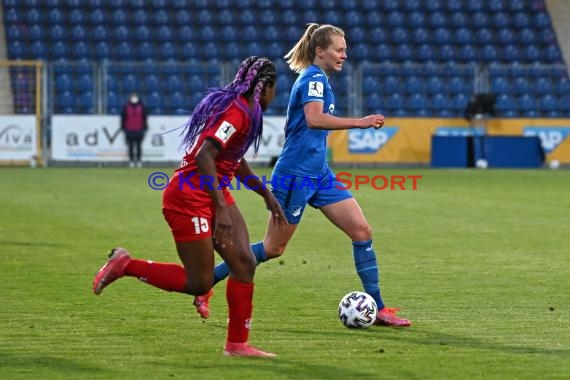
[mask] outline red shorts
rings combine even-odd
[[[215,215],[215,207],[207,191],[199,188],[197,181],[196,186],[191,187],[186,184],[179,185],[178,176],[177,174],[172,177],[170,182],[163,194],[163,214],[172,232],[175,242],[185,242],[201,240],[212,237],[213,222]],[[223,192],[227,206],[235,205],[235,200],[227,188],[223,188]]]

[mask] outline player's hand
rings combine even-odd
[[[221,248],[225,248],[233,244],[233,236],[232,221],[230,213],[228,207],[217,207],[215,215],[215,224],[213,234],[213,238],[214,242],[217,246]]]
[[[362,123],[362,128],[374,128],[378,129],[382,127],[383,126],[385,121],[385,117],[383,115],[379,114],[375,114],[373,115],[369,115],[361,119]]]
[[[279,203],[270,191],[265,194],[264,198],[267,208],[270,210],[273,223],[280,227],[287,225],[288,223],[284,213]]]

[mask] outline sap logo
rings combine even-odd
[[[348,134],[349,146],[349,153],[377,153],[397,132],[400,127],[384,127],[381,129],[369,129],[363,130],[359,129],[349,130]]]
[[[462,136],[460,137],[469,136],[479,136],[485,134],[485,129],[480,127],[471,128],[459,127],[440,127],[436,129],[435,134],[438,136]]]
[[[542,147],[545,153],[550,153],[554,150],[567,138],[570,133],[570,127],[525,127],[523,130],[523,136],[537,136],[540,138]]]

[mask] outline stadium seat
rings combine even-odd
[[[49,37],[53,40],[64,40],[62,39],[69,37],[67,36],[64,29],[61,25],[57,24],[56,25],[52,25],[49,30]]]
[[[424,91],[424,85],[423,81],[420,77],[414,76],[409,76],[404,79],[404,91],[411,94],[418,93],[423,93]]]
[[[424,4],[424,8],[428,11],[430,12],[441,11],[442,9],[442,5],[440,0],[426,0]]]
[[[172,39],[172,31],[170,27],[166,25],[161,25],[163,26],[158,27],[156,34],[156,40],[160,42],[164,42],[171,41]],[[203,30],[211,30],[211,27],[207,26],[202,29]]]
[[[518,107],[519,111],[528,112],[526,111],[536,110],[538,105],[535,96],[527,93],[521,95],[518,99]]]
[[[504,45],[511,44],[515,42],[515,36],[514,31],[508,28],[502,28],[497,31],[497,38],[499,43]]]
[[[133,13],[132,17],[134,25],[138,25],[140,26],[145,25],[146,27],[149,21],[149,16],[146,9],[138,9]]]
[[[240,53],[241,50],[239,45],[235,42],[230,42],[226,44],[225,44],[223,49],[222,52],[223,58],[228,61],[235,58],[239,57]]]
[[[432,45],[424,43],[423,43],[418,46],[416,53],[418,59],[425,62],[426,61],[430,61],[434,59],[435,57],[435,52]]]
[[[400,80],[395,76],[388,76],[383,79],[381,86],[381,88],[384,94],[388,94],[400,91]]]
[[[430,33],[428,29],[429,28],[418,27],[414,29],[413,34],[413,42],[422,44],[424,43],[431,42],[430,39]],[[430,43],[429,47],[433,50],[431,43]]]
[[[524,12],[517,12],[513,17],[512,21],[512,25],[519,29],[531,27],[530,18],[528,14]]]
[[[367,109],[365,113],[367,114],[372,113],[381,113],[380,109],[383,105],[383,100],[381,96],[380,96],[376,93],[368,93],[365,99],[365,106]]]
[[[535,43],[537,37],[533,29],[529,28],[524,28],[520,30],[518,34],[518,38],[523,45],[527,45]]]
[[[515,45],[513,44],[509,44],[504,47],[503,54],[504,60],[507,62],[514,62],[519,60],[522,58],[520,53],[521,53],[519,48]]]
[[[451,14],[450,22],[451,26],[455,27],[456,28],[464,28],[469,24],[468,21],[468,15],[462,12],[455,12]]]
[[[404,108],[404,98],[398,93],[393,93],[391,94],[385,98],[385,104],[386,102],[385,108],[390,109],[393,113],[395,110],[399,110]]]
[[[558,109],[558,99],[554,96],[550,94],[545,94],[540,97],[539,104],[540,110],[549,112],[550,111],[554,111]]]
[[[455,50],[452,46],[448,44],[443,44],[439,49],[439,54],[438,52],[439,60],[443,62],[447,62],[452,61],[456,59],[456,55]]]
[[[68,74],[64,73],[63,74],[57,75],[55,78],[55,90],[58,94],[59,93],[67,91],[71,91],[73,87],[73,84],[71,78]]]
[[[411,60],[414,55],[413,47],[411,45],[403,43],[400,43],[396,48],[394,52],[396,58],[402,61]]]
[[[491,91],[496,94],[504,93],[508,93],[510,90],[510,84],[508,79],[502,76],[496,76],[491,79]]]
[[[438,76],[430,76],[427,80],[426,87],[426,91],[429,93],[440,93],[444,91],[445,90],[445,86],[443,80]]]
[[[395,27],[392,31],[392,43],[399,44],[404,44],[408,42],[408,30],[402,27]],[[399,48],[400,46],[396,47]]]
[[[76,106],[79,112],[79,113],[86,114],[93,114],[95,109],[94,99],[93,94],[91,91],[86,91],[88,92],[83,92],[78,96]]]
[[[450,101],[447,95],[440,93],[436,93],[431,97],[430,104],[430,108],[436,111],[447,110],[449,110],[451,107]]]
[[[489,27],[490,22],[488,14],[487,14],[483,12],[475,12],[470,18],[473,27],[477,29]]]
[[[476,43],[480,45],[484,45],[492,43],[494,40],[494,35],[490,28],[481,28],[477,30],[474,43]]]
[[[391,27],[400,27],[405,24],[404,23],[404,15],[402,12],[396,11],[392,11],[388,13],[387,18],[387,24]]]
[[[413,110],[417,114],[421,115],[422,110],[424,113],[426,109],[430,106],[428,100],[424,95],[420,93],[410,95],[407,99],[406,106],[409,109]]]
[[[111,47],[104,41],[99,41],[95,46],[95,53],[94,55],[97,60],[102,60],[109,59],[111,56]]]
[[[442,27],[438,27],[433,31],[432,35],[434,43],[442,45],[447,44],[452,42],[452,37],[450,32],[449,29],[444,28]]]
[[[498,95],[496,100],[495,107],[499,114],[499,115],[503,115],[505,111],[509,110],[513,110],[517,108],[517,105],[515,99],[509,94],[504,93],[506,94],[502,94]]]
[[[443,12],[435,11],[437,12],[433,12],[430,16],[429,23],[433,28],[445,27],[447,23],[448,22],[444,13]]]
[[[466,2],[466,7],[469,12],[478,12],[483,11],[485,6],[484,4],[484,0],[471,0]]]

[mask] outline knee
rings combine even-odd
[[[189,281],[186,285],[187,287],[187,293],[196,296],[198,296],[206,294],[211,288],[213,284],[211,283],[202,282],[198,283]]]
[[[279,244],[268,244],[265,248],[266,255],[268,259],[271,259],[279,257],[284,254],[285,251],[287,246],[287,243],[281,243]]]
[[[371,240],[373,232],[372,227],[367,223],[365,222],[354,226],[350,234],[349,234],[353,242],[354,241],[364,241]]]

